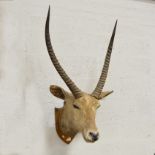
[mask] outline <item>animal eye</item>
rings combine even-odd
[[[77,105],[73,104],[73,107],[77,109],[80,109]]]
[[[100,106],[99,104],[97,107],[97,110]]]

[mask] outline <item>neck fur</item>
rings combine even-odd
[[[56,129],[57,133],[59,136],[65,143],[69,144],[72,140],[76,134],[77,132],[72,129],[71,126],[70,122],[70,118],[67,113],[67,112],[64,107],[62,108],[55,108],[55,117]]]

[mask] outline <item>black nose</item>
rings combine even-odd
[[[93,141],[97,141],[99,137],[99,134],[97,133],[89,132],[89,134],[92,138]]]

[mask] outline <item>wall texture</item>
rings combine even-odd
[[[89,155],[153,155],[155,150],[155,81],[155,2],[147,0],[61,0],[0,0],[0,103],[0,155]],[[105,54],[111,33],[116,19],[118,19],[118,26],[109,74],[105,89],[115,91],[112,95],[101,102],[102,105],[97,114],[97,124],[100,131],[100,140],[93,144],[85,143],[80,133],[69,146],[65,144],[58,138],[55,131],[54,116],[54,107],[62,107],[62,101],[57,99],[50,94],[49,89],[49,85],[54,84],[67,88],[56,72],[49,58],[46,48],[44,38],[44,26],[49,3],[51,6],[51,32],[53,45],[56,53],[67,72],[74,80],[81,89],[90,92],[94,89],[102,67]]]

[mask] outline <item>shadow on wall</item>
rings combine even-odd
[[[46,130],[46,139],[47,145],[49,152],[47,152],[47,154],[52,155],[67,155],[68,153],[68,149],[69,145],[65,144],[58,136],[55,130],[55,127],[48,127]]]
[[[4,28],[3,24],[1,24],[0,28],[0,32],[1,36],[0,34],[1,45],[1,49],[4,49],[5,45],[4,47],[4,37],[3,39],[4,35]],[[3,64],[2,59],[3,61],[3,53],[4,55],[3,51],[5,50],[1,50],[0,55],[0,79],[1,79],[3,74],[2,69]],[[0,12],[1,16],[0,23],[4,23],[5,22],[4,19],[4,15],[2,15],[6,13],[2,6],[0,6]]]
[[[150,3],[155,4],[155,0],[133,0],[136,1],[147,3]]]

